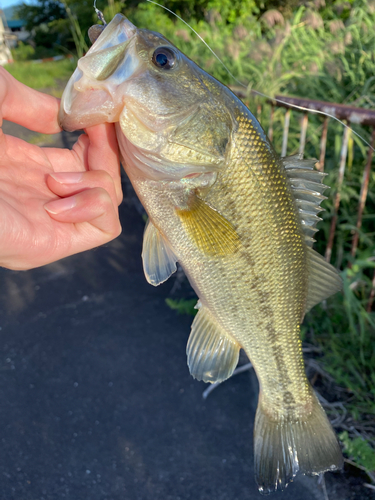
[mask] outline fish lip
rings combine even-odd
[[[129,21],[124,15],[120,14],[116,14],[112,20],[105,27],[100,35],[92,45],[88,51],[86,55],[87,55],[98,50],[102,50],[106,48],[115,46],[135,36],[139,29]]]
[[[60,103],[60,107],[58,115],[58,123],[61,129],[70,132],[84,128],[94,123],[86,124],[86,117],[84,113],[73,116],[71,112],[72,104],[76,98],[86,92],[78,90],[76,84],[85,76],[84,72],[80,69],[78,64],[65,89]],[[92,45],[85,56],[79,60],[81,60],[90,55],[121,44],[125,42],[129,43],[137,34],[138,28],[131,23],[126,17],[121,14],[117,14],[103,30],[101,34]],[[102,103],[110,109],[109,103],[100,89],[93,89],[93,91],[99,90],[98,95]],[[113,121],[113,116],[108,116],[108,121]]]

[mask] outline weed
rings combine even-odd
[[[39,90],[40,89],[46,89],[50,88],[55,89],[59,85],[62,89],[76,67],[76,61],[69,59],[62,59],[64,60],[47,62],[40,64],[29,62],[18,62],[6,65],[5,68],[18,80],[32,88]]]
[[[196,298],[192,299],[185,299],[183,298],[175,300],[176,299],[167,298],[166,303],[172,310],[176,310],[179,314],[186,314],[194,316],[197,312],[195,308],[196,302],[197,304],[197,300]]]
[[[359,465],[365,468],[367,472],[375,471],[375,451],[365,440],[360,437],[356,437],[355,439],[351,439],[347,431],[343,431],[339,436],[340,439],[344,446],[344,449],[349,458]]]

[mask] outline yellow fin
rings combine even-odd
[[[228,335],[214,319],[206,307],[201,307],[193,322],[192,327],[187,346],[187,361],[191,375],[198,380],[212,383],[224,381],[231,376],[238,363],[240,346],[233,338]]]
[[[177,213],[183,225],[201,252],[205,254],[215,256],[226,255],[234,253],[241,243],[239,237],[231,223],[224,218],[221,214],[198,197],[195,197],[191,206],[187,209],[177,209]]]

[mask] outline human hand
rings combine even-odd
[[[122,200],[118,147],[113,124],[107,124],[88,128],[71,150],[52,148],[41,148],[0,132],[0,266],[16,270],[25,270],[40,266],[103,244],[117,237],[121,231],[118,215],[118,206]],[[0,66],[0,125],[4,118],[37,132],[51,134],[61,132],[57,120],[59,100],[31,89],[19,83]]]

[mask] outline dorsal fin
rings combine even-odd
[[[293,155],[282,159],[290,183],[300,216],[305,237],[306,244],[311,247],[315,241],[313,237],[317,230],[316,225],[322,219],[316,215],[325,209],[320,208],[320,203],[327,198],[322,194],[329,187],[322,183],[326,174],[315,170],[314,166],[318,161],[314,159],[309,159],[303,160],[300,155]]]
[[[342,280],[336,269],[324,259],[324,257],[317,253],[314,249],[308,248],[307,250],[308,264],[308,292],[305,310],[305,314],[314,306],[342,289],[343,285]]]

